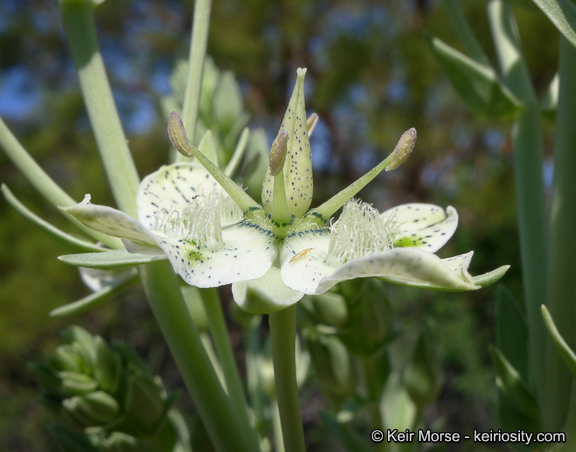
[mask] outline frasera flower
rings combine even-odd
[[[89,199],[64,209],[91,228],[122,239],[129,252],[169,259],[174,269],[187,284],[205,288],[231,284],[235,301],[248,312],[265,313],[280,310],[300,300],[304,294],[314,295],[324,293],[340,281],[361,277],[376,277],[396,284],[450,291],[474,290],[497,281],[509,267],[504,266],[486,274],[473,277],[467,272],[473,252],[443,259],[433,254],[446,243],[456,230],[459,216],[453,207],[445,209],[429,204],[405,204],[380,213],[370,205],[352,198],[382,170],[390,171],[401,165],[415,147],[416,131],[411,129],[404,133],[390,156],[366,174],[319,207],[310,209],[313,187],[309,134],[314,124],[314,118],[307,121],[304,103],[304,69],[299,69],[297,81],[278,135],[271,149],[269,167],[262,189],[262,204],[258,204],[201,152],[188,143],[181,120],[175,112],[171,115],[168,130],[173,144],[183,154],[197,160],[163,167],[143,180],[137,193],[138,221],[123,212],[108,207],[89,204]],[[335,222],[331,217],[343,206],[342,214]],[[246,297],[249,288],[262,296]]]

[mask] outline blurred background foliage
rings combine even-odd
[[[362,198],[382,210],[404,202],[429,202],[457,207],[461,224],[453,240],[439,253],[441,257],[476,250],[472,273],[479,274],[506,263],[513,266],[502,282],[521,300],[520,269],[509,124],[475,119],[461,103],[428,50],[423,35],[427,30],[454,46],[445,15],[437,1],[303,0],[214,0],[208,50],[218,68],[236,73],[253,126],[264,127],[271,142],[281,120],[297,67],[307,67],[307,113],[317,112],[321,119],[312,140],[316,204],[363,173],[390,152],[403,130],[416,126],[419,137],[415,152],[401,170],[383,174],[365,189]],[[28,150],[57,182],[78,201],[89,191],[96,203],[110,205],[114,202],[103,181],[104,175],[59,22],[56,2],[4,0],[0,4],[0,114]],[[54,349],[60,330],[71,320],[49,318],[48,311],[88,294],[74,268],[55,260],[64,251],[31,227],[1,199],[0,204],[0,450],[37,452],[51,450],[45,432],[47,413],[33,401],[38,388],[25,364]],[[187,58],[193,1],[109,0],[97,9],[96,17],[104,60],[141,177],[167,162],[169,147],[160,102],[170,91],[169,76],[178,58]],[[447,432],[496,428],[494,377],[487,348],[494,340],[494,288],[463,294],[425,292],[385,285],[404,334],[398,341],[409,348],[429,319],[436,324],[446,380],[438,400],[426,415],[430,423],[444,417]],[[160,373],[169,391],[183,387],[140,289],[130,290],[102,308],[70,319],[107,339],[123,339],[142,353],[154,372]],[[557,37],[547,19],[531,10],[515,8],[533,80],[543,93],[557,69]],[[0,179],[32,210],[65,229],[69,225],[32,188],[0,152]],[[325,450],[321,445],[323,427],[318,414],[326,404],[312,388],[304,391],[304,422],[318,442],[312,450]],[[493,58],[483,0],[466,0],[461,3],[485,51]],[[231,324],[233,344],[240,355],[243,345],[239,329]],[[546,148],[550,153],[552,123],[547,123]],[[179,403],[192,412],[192,403],[185,394]],[[548,188],[551,178],[550,163],[544,168]],[[222,298],[227,305],[231,299],[225,287]]]

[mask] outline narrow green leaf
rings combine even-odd
[[[20,215],[34,226],[39,229],[57,242],[64,246],[72,251],[81,252],[97,252],[106,250],[94,244],[77,238],[68,234],[52,225],[35,214],[31,211],[18,200],[6,185],[2,184],[1,190],[6,200]]]
[[[575,379],[576,379],[576,354],[571,349],[560,334],[548,310],[544,304],[541,308],[544,322],[550,336],[555,346]]]
[[[98,253],[89,253],[65,255],[58,258],[60,260],[71,265],[88,268],[110,269],[138,265],[165,260],[168,258],[164,255],[148,255],[134,254],[124,250],[112,250]]]
[[[233,154],[224,171],[227,176],[231,177],[235,172],[239,165],[241,160],[244,155],[248,142],[250,135],[250,131],[248,128],[244,128],[241,135]]]
[[[525,316],[520,306],[517,301],[506,287],[500,285],[497,290],[496,298],[497,338],[496,340],[498,348],[509,361],[512,366],[516,369],[522,378],[526,381],[528,380],[527,339],[528,333]]]
[[[481,117],[490,118],[511,117],[520,110],[520,103],[515,97],[498,78],[492,67],[475,61],[449,46],[437,38],[429,36],[427,40],[432,51],[455,89],[469,108]]]
[[[62,306],[51,311],[49,316],[56,317],[61,317],[78,314],[99,306],[114,296],[135,285],[140,278],[136,275],[127,279],[115,286],[109,286],[98,292],[93,293],[75,302]]]
[[[458,38],[467,55],[474,60],[482,64],[489,64],[489,60],[483,51],[480,45],[476,39],[472,30],[462,11],[459,0],[443,0],[442,3],[452,29]]]
[[[512,366],[503,354],[495,347],[490,346],[490,352],[497,375],[497,385],[503,392],[506,397],[520,413],[530,419],[539,419],[539,409],[536,401],[533,395],[522,380],[518,372]]]
[[[547,90],[540,103],[540,108],[543,114],[549,116],[553,119],[555,116],[558,103],[559,89],[560,82],[559,78],[559,74],[557,73],[551,82]]]
[[[3,149],[7,156],[12,162],[23,174],[36,190],[52,204],[56,207],[73,205],[77,202],[57,185],[51,177],[45,172],[20,143],[0,118],[0,148]],[[118,248],[122,246],[121,240],[97,232],[87,227],[65,212],[64,215],[78,227],[90,236],[112,248]]]
[[[115,199],[121,210],[133,216],[137,215],[136,198],[139,183],[139,178],[117,110],[99,47],[94,20],[93,6],[91,2],[74,0],[60,0],[59,5],[63,28],[67,38],[88,114],[94,133],[103,164]]]
[[[576,6],[569,0],[532,0],[542,11],[573,46],[576,46]]]
[[[532,3],[528,1],[524,0],[504,0],[512,6],[524,9],[524,10],[532,12],[538,12],[538,8]]]

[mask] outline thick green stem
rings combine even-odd
[[[380,362],[375,355],[367,356],[362,359],[362,364],[364,376],[364,380],[366,385],[367,398],[369,401],[369,410],[372,424],[370,429],[375,429],[384,430],[384,425],[381,414],[380,405],[383,389],[383,382],[381,381],[382,373],[378,368]],[[387,441],[383,441],[377,444],[375,449],[382,452],[387,450]]]
[[[574,278],[574,256],[576,256],[576,242],[573,238],[576,228],[576,128],[573,123],[576,105],[576,50],[564,37],[560,37],[560,90],[556,121],[556,134],[554,158],[554,177],[550,217],[550,238],[548,260],[548,278],[547,306],[561,335],[572,350],[576,350],[576,330],[573,323],[576,318],[576,278]],[[572,385],[572,376],[549,340],[546,369],[546,382],[547,394],[544,400],[543,410],[544,430],[558,430],[564,425],[568,411],[570,390]],[[573,432],[576,426],[570,427]]]
[[[213,443],[218,451],[225,452],[237,451],[242,452],[258,450],[258,445],[253,443],[253,437],[237,415],[230,401],[219,382],[204,348],[192,319],[189,314],[178,286],[177,278],[169,264],[164,262],[140,266],[140,271],[148,301],[170,349],[186,385],[196,405]]]
[[[194,144],[195,135],[201,92],[204,62],[205,58],[209,27],[211,8],[211,0],[196,0],[195,3],[193,24],[191,38],[191,44],[188,63],[188,74],[182,113],[183,123],[188,135],[188,139]],[[182,154],[175,153],[175,160],[187,160]]]
[[[19,169],[40,194],[46,198],[53,206],[69,206],[78,203],[66,193],[38,164],[23,147],[0,118],[0,145],[14,165]],[[112,248],[121,248],[123,246],[120,240],[97,232],[87,227],[70,215],[60,210],[68,219],[87,234],[97,240]]]
[[[273,432],[274,444],[275,448],[273,449],[277,452],[284,452],[284,443],[281,424],[280,415],[278,404],[276,398],[270,402],[270,408],[272,412]]]
[[[370,402],[370,414],[372,418],[373,428],[383,430],[383,424],[379,406],[383,388],[382,383],[379,378],[381,374],[376,367],[378,364],[376,359],[372,356],[368,356],[363,358],[362,362],[366,387],[367,397]]]
[[[222,309],[220,297],[216,288],[200,290],[202,300],[207,316],[210,330],[212,337],[223,373],[229,395],[233,405],[235,406],[239,416],[243,417],[243,421],[250,433],[254,431],[250,426],[247,409],[247,404],[242,384],[235,360],[224,316]],[[257,441],[256,436],[253,440]]]
[[[60,9],[64,28],[78,75],[83,96],[107,176],[115,199],[120,209],[132,216],[136,216],[136,195],[139,183],[139,178],[131,156],[114,101],[98,45],[94,21],[92,0],[60,0]]]
[[[296,304],[285,309],[269,315],[271,341],[274,372],[278,404],[285,448],[286,452],[305,452],[305,446],[296,375],[295,346],[296,322]]]
[[[517,120],[512,133],[514,148],[515,179],[520,238],[521,258],[526,312],[529,332],[528,343],[530,384],[536,387],[541,402],[544,396],[544,370],[546,333],[539,307],[545,302],[546,296],[547,254],[546,209],[542,175],[543,154],[542,137],[539,110],[531,109],[523,112]]]
[[[509,5],[501,0],[490,0],[488,4],[488,13],[498,57],[507,87],[524,105],[524,109],[517,119],[512,132],[513,139],[521,255],[526,311],[529,329],[528,346],[529,353],[531,385],[535,387],[541,404],[545,397],[544,374],[545,370],[545,349],[546,333],[540,312],[540,306],[545,302],[547,274],[547,220],[543,178],[543,143],[539,109],[526,65],[521,53],[516,27]]]

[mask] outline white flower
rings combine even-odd
[[[171,139],[177,148],[188,155],[194,154],[199,162],[174,164],[160,169],[143,180],[137,193],[138,221],[120,211],[108,207],[83,203],[64,209],[89,227],[123,239],[128,251],[141,254],[165,254],[175,270],[187,284],[199,287],[214,287],[231,283],[235,300],[249,312],[273,312],[297,302],[303,295],[324,293],[340,281],[361,277],[375,277],[394,283],[426,288],[453,291],[474,290],[498,280],[507,270],[507,266],[474,278],[467,272],[473,252],[442,260],[434,254],[454,233],[458,220],[456,210],[427,204],[406,204],[381,213],[369,205],[351,198],[381,171],[394,169],[405,160],[413,148],[416,136],[414,128],[405,133],[393,153],[374,169],[316,209],[309,209],[312,196],[312,170],[303,91],[305,70],[299,70],[297,83],[277,139],[272,147],[269,171],[262,190],[263,205],[259,205],[196,149],[188,144],[178,116],[173,114],[169,127]],[[245,297],[249,287],[260,293],[263,297]],[[337,221],[332,222],[331,216],[343,205],[343,212]]]

